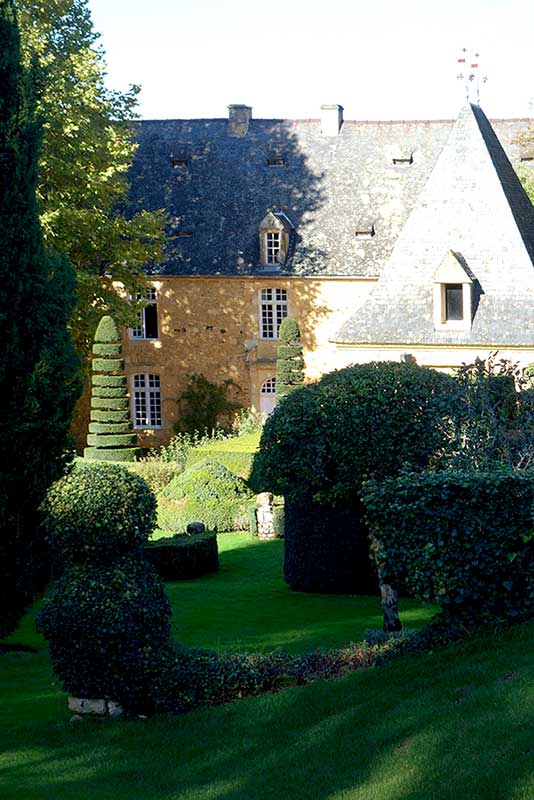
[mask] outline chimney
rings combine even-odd
[[[335,136],[339,135],[343,122],[343,107],[338,104],[327,104],[321,106],[321,134],[327,136]]]
[[[237,137],[242,137],[246,135],[248,130],[249,124],[252,114],[252,107],[241,104],[233,104],[228,106],[229,113],[228,124],[228,131],[230,136]]]

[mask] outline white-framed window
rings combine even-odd
[[[464,320],[463,285],[460,283],[456,284],[443,284],[443,302],[444,322],[458,322]]]
[[[158,322],[157,299],[157,291],[155,287],[148,287],[146,293],[145,297],[147,304],[142,310],[138,312],[137,325],[131,329],[131,338],[144,340],[151,339],[158,339]],[[135,299],[139,301],[143,298],[139,293]]]
[[[279,231],[267,231],[265,234],[265,247],[266,265],[280,265],[280,251],[281,239]]]
[[[260,335],[262,339],[278,339],[279,329],[282,322],[288,315],[288,303],[287,290],[275,288],[260,289],[259,297],[260,303]]]
[[[276,382],[276,378],[272,377],[264,381],[260,390],[260,413],[262,414],[269,415],[274,410],[275,404]]]
[[[162,425],[162,415],[160,381],[160,376],[153,374],[138,374],[133,376],[133,422],[135,428],[160,428]]]

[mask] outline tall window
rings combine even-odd
[[[276,231],[270,231],[265,234],[266,238],[266,246],[265,250],[266,258],[266,263],[272,265],[278,265],[280,262],[280,233]]]
[[[138,318],[137,325],[131,329],[131,336],[135,339],[158,339],[157,291],[155,287],[148,287],[146,291],[146,298],[147,304],[138,314]],[[138,294],[136,298],[139,301],[143,298]]]
[[[149,374],[138,374],[133,376],[133,409],[134,427],[139,428],[157,428],[162,426],[161,396],[160,389],[160,379],[159,375]]]
[[[269,289],[260,289],[260,334],[262,339],[277,339],[280,326],[284,318],[288,317],[288,307],[287,290],[283,289]]]

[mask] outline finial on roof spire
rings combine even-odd
[[[457,79],[463,81],[465,89],[467,101],[476,103],[478,106],[480,103],[480,85],[486,83],[488,79],[487,76],[480,77],[480,55],[477,51],[473,53],[466,48],[461,48],[460,55],[457,59],[457,63],[460,67],[460,71],[457,75]]]

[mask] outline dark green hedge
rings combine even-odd
[[[156,569],[162,579],[169,581],[193,578],[212,573],[217,570],[219,566],[217,540],[216,534],[211,532],[189,534],[185,533],[163,538],[146,543],[144,552],[147,559]]]
[[[309,503],[285,500],[285,544],[284,577],[288,585],[295,590],[310,592],[352,594],[375,594],[378,588],[375,566],[369,555],[368,533],[363,517],[362,505],[356,500],[351,506],[333,507]]]
[[[127,379],[125,375],[116,375],[96,374],[92,374],[92,384],[95,386],[116,388],[120,387],[127,388]]]
[[[285,543],[286,560],[285,575],[291,587],[313,591],[367,592],[376,586],[374,570],[367,554],[367,533],[357,499],[364,477],[394,475],[407,466],[418,469],[425,467],[436,452],[447,446],[449,429],[447,416],[456,398],[456,385],[451,377],[417,365],[394,362],[380,362],[358,365],[325,375],[318,383],[307,385],[286,396],[266,421],[249,482],[255,492],[267,491],[284,496],[286,502]]]
[[[111,358],[92,358],[92,366],[93,372],[122,372],[124,369],[124,359],[120,358],[115,359]]]
[[[156,516],[156,498],[141,478],[120,465],[90,464],[79,461],[70,472],[51,487],[43,504],[44,526],[53,556],[63,564],[91,561],[96,562],[113,560],[113,556],[143,545],[154,528]]]
[[[461,617],[469,622],[516,618],[532,613],[534,606],[534,525],[533,521],[534,477],[528,474],[504,471],[488,473],[461,473],[409,474],[399,478],[368,481],[363,488],[363,496],[371,533],[376,539],[375,555],[387,581],[399,588],[439,604],[444,614],[452,618]]]
[[[137,440],[137,435],[134,433],[119,434],[105,433],[89,433],[87,437],[87,442],[89,447],[98,447],[107,448],[111,447],[115,448],[126,447],[130,447],[136,444]]]

